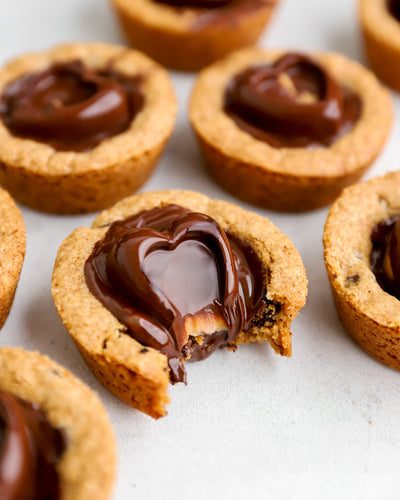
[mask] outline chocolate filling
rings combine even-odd
[[[0,391],[0,500],[59,500],[61,496],[59,475],[55,467],[66,447],[65,436],[63,432],[51,426],[45,415],[36,405],[16,397],[5,391]]]
[[[374,227],[371,234],[372,248],[370,256],[370,261],[371,269],[375,276],[379,284],[384,291],[394,296],[400,300],[400,216],[397,215],[380,222]]]
[[[8,84],[0,97],[0,117],[12,134],[19,137],[31,139],[48,144],[58,150],[75,151],[86,151],[92,149],[104,140],[127,130],[135,116],[143,108],[144,98],[140,89],[142,76],[128,77],[109,68],[102,71],[95,71],[88,68],[80,60],[68,62],[54,64],[42,72],[27,74]]]
[[[396,18],[396,20],[400,21],[400,1],[398,0],[386,0],[386,2],[387,8],[391,15]]]
[[[310,58],[300,54],[290,53],[279,59],[275,63],[249,67],[232,78],[227,87],[225,94],[224,110],[240,129],[276,148],[291,147],[326,147],[351,130],[361,114],[362,103],[359,97],[348,89],[339,85],[322,65]]]
[[[204,359],[218,347],[227,345],[233,341],[240,332],[247,329],[264,296],[264,271],[260,261],[251,247],[235,237],[225,233],[216,221],[205,215],[174,205],[169,205],[142,212],[125,220],[112,223],[103,240],[97,243],[85,266],[84,272],[88,288],[99,301],[127,327],[127,333],[145,346],[155,348],[168,357],[171,382],[187,382],[184,361],[188,358],[193,360]]]

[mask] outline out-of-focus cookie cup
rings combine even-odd
[[[136,191],[150,176],[174,126],[176,109],[175,98],[167,72],[141,53],[121,47],[97,43],[78,43],[59,46],[45,52],[24,55],[9,62],[0,72],[0,182],[19,201],[36,209],[56,213],[79,213],[99,210]],[[85,147],[83,139],[87,133],[96,140]],[[36,134],[43,134],[43,140],[36,138]]]
[[[359,64],[339,54],[319,53],[309,57],[301,54],[285,53],[269,50],[249,49],[237,52],[203,70],[196,81],[190,103],[190,119],[199,142],[206,166],[212,177],[222,186],[236,196],[247,202],[271,209],[285,211],[303,211],[317,208],[332,202],[346,186],[358,180],[382,149],[391,127],[393,111],[389,92],[381,86],[375,76]],[[280,139],[285,139],[285,130],[294,125],[300,130],[299,135],[290,137],[300,141],[308,138],[304,127],[312,128],[314,135],[319,133],[319,121],[326,122],[332,110],[340,116],[339,105],[350,94],[359,108],[354,120],[330,138],[329,144],[311,144],[304,147],[296,146],[295,142],[288,147],[284,142],[277,147],[250,133],[244,119],[240,124],[227,111],[227,91],[249,71],[257,71],[260,67],[262,74],[255,77],[256,95],[248,92],[252,77],[248,77],[249,85],[244,89],[239,89],[238,94],[250,101],[255,97],[281,127]],[[330,87],[341,93],[340,101],[332,101],[327,95]],[[276,102],[270,99],[264,101],[264,94],[270,91],[273,82],[272,93],[279,94]],[[305,90],[298,88],[296,78],[302,72],[305,67],[305,74],[302,85]],[[304,120],[306,114],[311,118],[299,126],[295,120]],[[291,60],[286,71],[279,68]],[[284,100],[285,112],[277,103]],[[268,127],[269,121],[263,120],[264,126]],[[251,114],[259,113],[252,107]],[[290,122],[292,113],[297,116]],[[288,126],[282,128],[282,122]],[[313,123],[312,116],[317,117]],[[307,91],[307,83],[311,85]]]
[[[131,308],[138,311],[147,301],[151,306],[145,325],[149,325],[149,317],[154,312],[150,327],[165,339],[160,327],[163,321],[157,299],[160,295],[169,298],[161,291],[176,281],[179,285],[175,293],[175,303],[180,303],[176,296],[184,295],[184,302],[197,302],[196,290],[206,290],[206,297],[217,275],[219,293],[199,311],[209,311],[226,299],[221,290],[221,283],[233,282],[231,277],[244,271],[232,271],[231,264],[219,264],[219,272],[215,275],[215,262],[221,262],[219,247],[206,253],[218,256],[212,265],[212,274],[202,258],[181,256],[174,262],[178,267],[168,279],[169,284],[163,278],[164,264],[157,271],[163,284],[153,288],[154,300],[143,292],[155,275],[144,280],[142,274],[145,264],[140,266],[141,272],[133,264],[136,254],[131,246],[128,254],[128,266],[122,273],[122,278],[134,275],[133,285],[141,287],[140,298],[133,289],[127,296],[125,291],[117,300],[122,300],[122,317],[131,322],[123,324],[107,307],[114,304],[109,288],[112,270],[104,282],[94,278],[87,261],[94,255],[98,256],[104,241],[110,242],[109,231],[117,226],[116,234],[124,234],[116,245],[107,246],[107,266],[100,265],[100,269],[107,269],[125,243],[130,245],[134,237],[149,233],[157,238],[152,226],[145,226],[143,231],[135,225],[130,233],[121,233],[119,222],[124,223],[133,216],[141,217],[150,215],[154,220],[154,210],[164,218],[167,210],[183,213],[179,221],[201,218],[196,231],[209,224],[232,240],[242,248],[234,259],[234,268],[239,262],[255,263],[256,274],[249,273],[244,288],[256,293],[258,299],[247,302],[255,304],[243,327],[237,329],[231,341],[222,344],[234,349],[241,343],[258,342],[269,342],[275,351],[286,356],[291,355],[291,341],[290,324],[306,301],[307,281],[301,258],[289,239],[267,219],[225,202],[213,200],[201,194],[187,191],[162,191],[129,197],[98,216],[90,229],[83,227],[74,231],[60,246],[54,268],[52,287],[53,298],[59,315],[89,366],[98,378],[108,389],[127,403],[155,418],[165,415],[168,401],[167,390],[173,371],[170,357],[150,345],[137,340],[136,330],[143,322]],[[207,350],[218,346],[205,334],[218,334],[226,340],[231,323],[228,325],[214,314],[209,315],[199,331],[192,332],[202,317],[196,308],[181,319],[185,327],[180,348],[177,341],[175,360],[183,366],[190,341]],[[158,235],[169,255],[181,245],[179,241],[166,248],[164,238],[168,231]],[[181,325],[178,311],[167,323]],[[91,291],[97,289],[103,291],[99,299]],[[182,234],[187,238],[192,229],[190,225]],[[233,304],[246,303],[236,295]],[[186,260],[184,275],[179,270]],[[140,255],[150,255],[141,247]],[[166,326],[172,336],[174,326]],[[195,232],[190,238],[198,238],[199,233]],[[207,246],[210,235],[203,241]],[[237,319],[235,314],[231,318],[234,323]],[[211,247],[216,243],[212,238]],[[202,352],[203,358],[209,353]]]
[[[26,244],[25,225],[21,213],[11,197],[5,190],[0,189],[0,291],[0,328],[2,327],[8,316],[14,297],[25,255]]]
[[[390,227],[394,217],[400,215],[400,171],[348,187],[331,207],[326,223],[324,234],[325,263],[339,317],[348,332],[366,352],[383,363],[395,369],[400,369],[400,299],[384,290],[377,280],[376,273],[372,271],[375,258],[373,254],[377,239],[377,228]],[[381,266],[386,268],[387,264],[382,262]]]
[[[381,79],[388,85],[398,91],[400,91],[400,74],[398,70],[400,63],[400,9],[399,2],[394,0],[359,0],[359,12],[361,24],[365,45],[367,55],[372,68]]]
[[[91,498],[106,500],[110,498],[115,472],[116,453],[114,436],[105,410],[95,393],[60,365],[36,352],[28,352],[18,348],[0,347],[0,421],[2,425],[1,459],[3,471],[12,467],[12,475],[2,474],[2,499],[17,498],[44,498],[64,500],[87,500]],[[7,496],[16,492],[18,496]]]
[[[184,71],[196,71],[235,50],[255,44],[272,14],[278,0],[210,0],[190,0],[183,2],[176,0],[112,0],[127,38],[134,48],[141,50],[160,63],[172,69]]]

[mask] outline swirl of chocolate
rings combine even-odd
[[[386,0],[386,2],[387,8],[391,15],[397,19],[399,22],[400,20],[400,1],[398,0]]]
[[[232,237],[227,236],[215,220],[203,214],[195,213],[181,207],[170,205],[149,210],[122,221],[112,223],[104,239],[97,243],[85,266],[86,282],[91,293],[128,328],[128,333],[143,345],[157,349],[168,357],[171,382],[186,382],[186,373],[183,365],[184,359],[189,357],[193,360],[205,358],[219,346],[226,345],[233,341],[240,331],[247,328],[262,299],[264,290],[262,265],[251,248]],[[215,331],[207,332],[199,344],[193,336],[189,337],[186,324],[188,320],[196,324],[200,317],[201,325],[208,324],[219,325]]]
[[[139,88],[140,78],[129,78],[111,71],[96,72],[85,67],[81,60],[54,64],[44,71],[26,75],[10,83],[3,92],[0,98],[0,116],[7,127],[14,135],[47,143],[59,150],[83,151],[91,149],[104,140],[125,131],[129,126],[137,112],[143,107],[143,97]]]
[[[322,65],[305,55],[291,53],[282,57],[274,63],[251,67],[234,76],[228,84],[225,94],[224,110],[240,128],[257,138],[266,142],[275,147],[303,147],[319,145],[328,146],[343,134],[348,132],[360,115],[361,109],[361,102],[358,96],[338,84]]]
[[[400,300],[400,217],[396,215],[377,224],[373,229],[371,234],[372,248],[370,256],[370,260],[371,268],[379,284],[383,290]]]
[[[0,396],[0,500],[57,500],[61,499],[59,483],[59,477],[55,467],[65,448],[65,441],[63,433],[49,424],[44,414],[37,406],[1,390]]]

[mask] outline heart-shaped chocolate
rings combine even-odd
[[[246,307],[243,294],[239,293],[238,266],[226,234],[214,220],[203,214],[191,212],[180,207],[169,206],[153,209],[111,226],[104,241],[99,244],[85,267],[85,276],[89,287],[97,295],[101,292],[100,300],[132,331],[135,338],[146,345],[156,348],[169,357],[172,381],[182,380],[183,366],[180,361],[183,346],[188,342],[188,334],[185,330],[184,317],[202,314],[213,315],[223,319],[226,326],[226,341],[232,340],[244,326],[246,318]],[[114,298],[110,302],[110,289]]]
[[[287,137],[289,147],[291,137],[305,137],[309,141],[324,142],[329,138],[336,137],[347,120],[348,105],[344,91],[323,66],[309,57],[299,54],[289,54],[270,65],[253,66],[236,75],[230,82],[227,88],[225,98],[225,110],[235,121],[239,120],[239,126],[245,122],[265,132]],[[357,106],[351,104],[350,114],[354,116],[354,120],[358,119],[359,112]]]

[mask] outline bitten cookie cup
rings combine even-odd
[[[167,391],[170,378],[167,356],[152,348],[144,346],[127,334],[127,328],[101,304],[89,290],[85,280],[84,267],[97,242],[103,239],[111,223],[154,208],[174,205],[205,214],[213,219],[227,232],[250,246],[260,260],[265,271],[262,276],[265,295],[255,316],[257,320],[255,324],[251,323],[247,331],[241,331],[231,347],[244,343],[255,342],[269,342],[275,351],[285,356],[291,356],[291,341],[290,324],[306,301],[307,283],[304,267],[300,257],[290,240],[267,219],[225,202],[212,200],[204,195],[187,191],[162,191],[132,196],[120,202],[110,209],[98,215],[91,228],[82,227],[74,231],[60,246],[54,268],[52,287],[53,298],[59,315],[87,363],[99,380],[112,392],[128,404],[155,418],[166,415],[165,405],[169,402]]]
[[[26,243],[25,225],[21,214],[18,208],[9,194],[4,190],[0,188],[0,328],[4,325],[10,310],[14,297],[25,255]]]
[[[398,299],[383,290],[377,281],[371,269],[370,257],[372,246],[371,233],[376,224],[400,213],[400,171],[348,187],[330,209],[324,232],[325,263],[339,317],[348,332],[365,351],[378,360],[394,369],[400,369],[400,303]]]
[[[18,348],[0,347],[0,389],[35,405],[44,413],[50,425],[64,434],[65,445],[59,461],[55,466],[59,477],[60,500],[86,500],[90,498],[105,500],[110,499],[115,472],[116,454],[114,436],[105,410],[97,396],[86,386],[65,369],[48,358],[35,352],[28,352]],[[15,468],[21,457],[16,457]]]
[[[198,7],[183,6],[178,6],[180,2],[173,3],[150,0],[111,0],[117,13],[126,36],[132,46],[146,53],[155,60],[172,69],[184,71],[196,71],[225,56],[235,50],[255,44],[262,33],[274,10],[278,0],[258,0],[251,2],[244,0],[226,2],[222,7],[206,8],[201,8],[202,1],[197,2]]]
[[[392,106],[389,92],[381,86],[373,74],[357,63],[338,54],[320,53],[312,56],[333,78],[337,83],[357,95],[361,102],[361,114],[351,130],[337,138],[329,147],[274,147],[242,130],[224,110],[226,89],[233,77],[248,68],[274,63],[284,56],[283,52],[248,49],[237,52],[201,71],[195,84],[190,103],[190,119],[198,140],[208,172],[221,186],[244,201],[270,209],[282,211],[304,211],[321,207],[333,201],[344,187],[357,181],[381,151],[389,132],[392,121]]]
[[[400,21],[390,12],[389,7],[390,3],[396,3],[386,0],[359,0],[359,12],[361,24],[367,56],[372,68],[381,79],[388,85],[398,91],[400,91],[400,75],[398,69],[400,62]]]
[[[142,107],[133,119],[126,130],[101,142],[92,149],[85,151],[61,151],[43,142],[19,137],[8,129],[4,122],[0,119],[0,183],[20,202],[36,209],[48,212],[68,214],[89,212],[107,207],[141,187],[151,174],[174,126],[176,109],[175,98],[167,72],[141,53],[121,47],[97,43],[60,45],[46,52],[27,54],[9,62],[0,72],[0,96],[9,84],[27,75],[41,73],[56,64],[80,61],[90,70],[97,72],[111,70],[127,78],[140,78],[139,87],[144,99]]]

